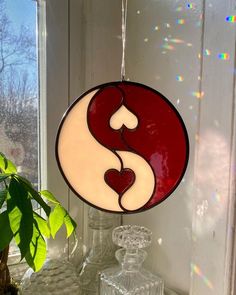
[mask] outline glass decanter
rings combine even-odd
[[[120,216],[108,213],[92,208],[89,209],[88,218],[89,244],[89,249],[82,262],[78,270],[79,274],[79,278],[78,280],[80,288],[80,295],[97,295],[99,292],[99,272],[104,269],[113,265],[116,264],[115,253],[117,248],[112,241],[112,230],[119,224]]]
[[[147,255],[143,249],[151,244],[151,236],[152,234],[150,230],[144,227],[132,225],[123,225],[125,226],[120,226],[114,229],[112,237],[115,244],[123,248],[116,251],[116,257],[120,264],[120,266],[107,269],[100,273],[100,294],[103,295],[164,295],[164,281],[141,267]]]

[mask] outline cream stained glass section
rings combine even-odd
[[[135,174],[135,182],[124,194],[121,198],[122,206],[127,210],[137,210],[146,204],[151,197],[155,186],[155,178],[152,170],[149,164],[140,156],[132,152],[116,151],[119,157],[113,152],[98,143],[89,130],[87,122],[87,112],[89,104],[96,92],[95,90],[85,96],[76,104],[73,107],[67,115],[61,129],[58,144],[58,155],[61,167],[68,182],[81,197],[90,203],[98,207],[108,210],[119,212],[123,211],[119,205],[119,195],[105,182],[104,177],[105,173],[110,169],[114,169],[121,171],[122,167],[121,162],[122,161],[124,168],[132,169]],[[120,127],[124,125],[134,128],[138,125],[138,118],[126,108],[121,108],[112,116],[112,126],[116,128]]]
[[[154,191],[155,185],[155,177],[153,172],[149,164],[140,156],[136,154],[131,152],[121,151],[117,151],[123,162],[124,168],[129,168],[135,172],[135,180],[134,184],[130,188],[130,189],[125,192],[121,199],[122,206],[128,210],[136,210],[144,206],[151,198]]]
[[[111,116],[110,122],[110,126],[115,130],[119,130],[124,125],[129,129],[135,129],[138,125],[138,120],[136,116],[132,113],[123,105]]]
[[[61,166],[67,179],[74,189],[78,193],[85,199],[96,206],[102,207],[114,211],[121,211],[118,202],[118,194],[110,188],[104,181],[104,173],[112,167],[115,169],[120,170],[121,166],[119,159],[111,152],[98,143],[89,131],[87,123],[87,111],[89,103],[96,92],[95,90],[85,97],[71,110],[64,123],[60,136],[58,149]]]

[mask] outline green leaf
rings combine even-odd
[[[17,169],[15,165],[9,160],[7,160],[7,164],[8,163],[6,170],[5,168],[5,173],[9,173],[13,174],[17,173]]]
[[[33,189],[31,190],[29,190],[29,192],[31,196],[43,209],[48,217],[49,217],[51,210],[51,209],[44,201],[41,197],[40,194]]]
[[[4,170],[8,168],[7,167],[8,164],[6,156],[1,152],[0,153],[0,169]]]
[[[51,234],[54,239],[55,237],[55,236],[59,229],[62,227],[63,223],[65,224],[67,232],[67,238],[72,234],[76,227],[76,223],[75,222],[70,216],[66,210],[59,204],[57,205],[56,205],[52,213],[50,214],[49,219],[49,223],[51,230]]]
[[[59,204],[59,202],[50,191],[46,190],[42,190],[44,191],[40,191],[40,194],[44,197],[49,201],[55,204]]]
[[[50,230],[48,226],[47,221],[35,212],[34,211],[33,215],[36,222],[37,222],[38,228],[42,235],[46,237],[46,238],[50,238]]]
[[[21,253],[21,258],[23,259],[28,251],[32,236],[33,232],[33,211],[31,201],[27,191],[25,190],[24,186],[20,183],[14,178],[12,178],[10,183],[9,188],[7,199],[7,211],[9,216],[10,226],[14,236],[15,241],[19,248]]]
[[[0,182],[2,182],[8,178],[11,174],[7,173],[8,174],[3,173],[5,174],[0,174]]]
[[[7,189],[3,189],[5,190],[0,191],[0,209],[1,209],[3,205],[6,200],[7,196]]]
[[[23,185],[25,189],[38,204],[42,207],[48,217],[50,215],[51,209],[44,201],[38,192],[34,189],[29,181],[21,176],[17,175],[15,175],[15,178],[17,178],[19,182]]]
[[[69,212],[65,212],[67,213],[64,217],[64,223],[66,227],[67,233],[67,238],[70,237],[70,236],[74,231],[77,225],[75,221],[72,219],[68,213]]]
[[[3,172],[12,174],[17,173],[17,170],[15,165],[8,159],[1,153],[0,154],[0,168]]]
[[[27,186],[29,186],[30,188],[34,188],[33,187],[29,180],[24,177],[23,177],[19,175],[15,175],[16,178],[21,182]]]
[[[35,271],[39,271],[42,267],[45,261],[46,257],[46,252],[47,252],[46,248],[46,244],[43,237],[40,232],[36,224],[34,222],[33,227],[33,231],[32,242],[31,240],[29,251],[26,253],[25,258],[29,266]]]
[[[5,248],[9,245],[13,237],[13,234],[10,226],[9,219],[7,211],[5,211],[0,214],[0,247],[0,251],[4,249]]]
[[[64,208],[60,205],[58,205],[60,204],[56,205],[54,209],[51,213],[49,217],[49,223],[51,231],[51,234],[54,239],[56,234],[63,224],[64,220],[65,215],[66,217],[66,212]]]

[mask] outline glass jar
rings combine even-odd
[[[70,294],[79,295],[79,290],[78,279],[76,271],[74,265],[69,262],[65,260],[55,259],[48,259],[41,270],[39,272],[35,272],[31,269],[27,270],[22,279],[20,289],[20,294],[25,295],[61,295],[65,295]]]
[[[126,225],[124,226],[120,226],[114,229],[112,237],[115,244],[123,248],[116,251],[116,257],[120,265],[103,271],[100,276],[100,294],[103,295],[164,295],[164,281],[143,268],[142,266],[147,254],[143,249],[151,244],[151,231],[144,227],[132,225]]]
[[[99,273],[100,271],[117,263],[115,257],[115,252],[117,248],[112,241],[112,231],[114,227],[118,225],[120,218],[119,216],[109,213],[104,212],[90,207],[88,217],[89,236],[90,242],[89,249],[79,269],[79,277],[80,295],[97,295],[99,292]]]

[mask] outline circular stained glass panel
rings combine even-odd
[[[77,196],[96,208],[112,212],[123,213],[130,213],[143,211],[151,208],[166,199],[178,186],[186,170],[189,154],[189,143],[186,129],[181,117],[175,108],[162,94],[151,88],[138,83],[124,81],[104,84],[96,87],[88,91],[76,100],[68,109],[63,118],[59,128],[56,144],[56,156],[60,170],[67,183]]]

